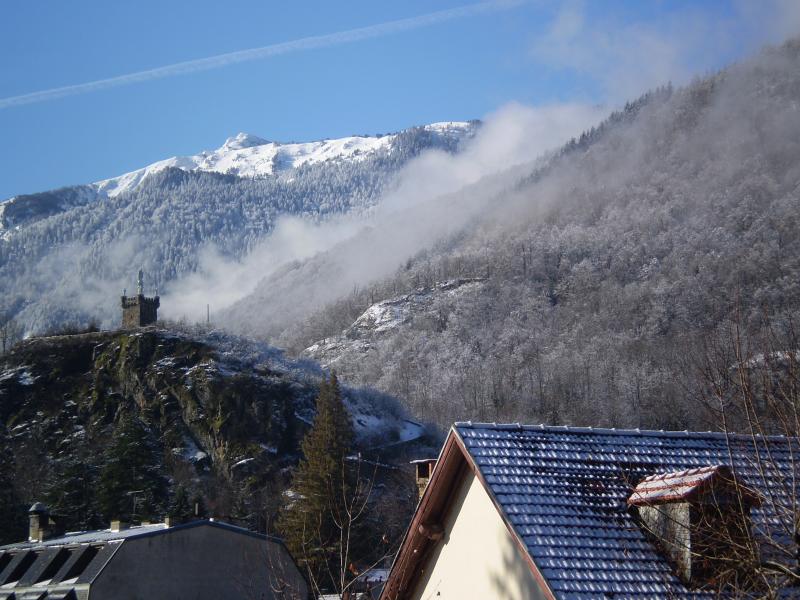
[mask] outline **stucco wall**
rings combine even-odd
[[[473,598],[504,600],[528,600],[545,598],[531,571],[487,493],[480,482],[472,473],[468,473],[461,484],[444,526],[445,532],[444,537],[432,551],[416,589],[410,598],[423,600],[461,600]]]
[[[125,541],[90,588],[89,600],[129,600],[149,598],[156,599],[195,600],[239,599],[244,600],[307,599],[307,587],[283,546],[276,543],[211,526],[206,525],[170,531],[164,534]],[[283,579],[289,587],[281,593],[275,593],[280,586]]]
[[[690,582],[692,575],[692,568],[690,516],[690,504],[676,502],[653,506],[642,506],[638,508],[639,516],[646,531],[653,535],[676,566],[678,573],[685,582]]]

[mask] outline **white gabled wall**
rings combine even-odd
[[[484,487],[473,473],[469,472],[461,483],[444,525],[444,537],[431,552],[423,567],[423,572],[415,590],[409,598],[423,600],[462,600],[469,599],[528,600],[545,598],[530,569]]]

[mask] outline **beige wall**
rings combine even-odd
[[[478,479],[470,471],[461,484],[444,526],[445,536],[432,551],[416,589],[410,598],[423,600],[460,600],[471,599],[524,600],[545,598],[530,569],[486,491]]]
[[[279,598],[289,600],[306,600],[307,587],[284,547],[276,543],[207,525],[173,530],[165,534],[125,540],[90,588],[89,600],[132,600],[136,599],[209,600],[227,599],[244,600],[270,600]],[[287,580],[289,588],[278,594],[281,580]]]

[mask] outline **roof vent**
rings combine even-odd
[[[760,505],[759,495],[737,481],[730,468],[723,464],[646,477],[638,484],[628,500],[628,505],[637,508],[641,526],[658,544],[673,564],[682,580],[692,587],[724,583],[719,579],[723,571],[738,577],[734,564],[748,562],[743,553],[751,557],[756,550],[750,535],[750,507]]]
[[[117,519],[110,521],[110,531],[117,533],[121,531],[127,530],[129,527],[128,523],[122,520]]]
[[[164,520],[164,524],[167,528],[174,527],[183,523],[183,521],[180,517],[176,516],[166,516]]]

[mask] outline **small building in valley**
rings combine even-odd
[[[712,598],[732,593],[764,594],[766,585],[796,585],[791,551],[798,549],[791,535],[797,515],[798,486],[796,458],[800,449],[797,438],[746,436],[729,434],[458,423],[451,429],[381,593],[381,600],[491,598],[505,599]],[[750,571],[768,565],[755,578]]]
[[[201,520],[172,526],[169,522],[128,527],[116,521],[106,530],[62,534],[42,504],[38,503],[30,511],[30,535],[28,541],[0,547],[0,600],[117,600],[190,598],[195,600],[240,599],[307,599],[309,588],[285,546],[278,540],[221,522]]]

